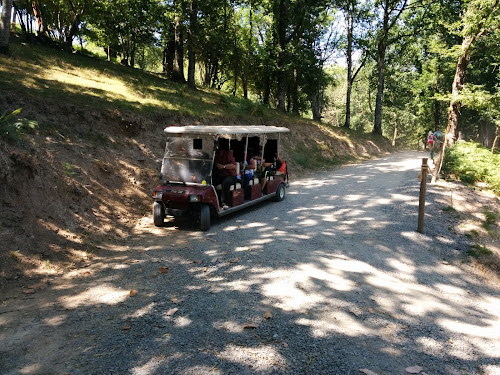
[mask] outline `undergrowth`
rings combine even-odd
[[[486,182],[492,190],[498,195],[500,195],[500,153],[493,153],[488,149],[480,144],[473,141],[466,142],[460,141],[451,147],[446,149],[446,155],[442,170],[445,175],[454,177],[467,184],[473,184],[477,182]]]

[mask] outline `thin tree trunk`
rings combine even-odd
[[[292,113],[299,115],[299,105],[298,84],[298,75],[297,68],[294,68],[293,73],[293,84],[292,99],[293,103],[292,108]]]
[[[183,36],[181,20],[179,15],[177,13],[174,18],[175,49],[173,63],[172,80],[181,83],[185,83],[184,70],[183,47]]]
[[[382,39],[378,46],[378,52],[377,71],[378,75],[377,82],[377,90],[375,110],[375,118],[374,127],[372,132],[375,134],[382,135],[382,109],[384,86],[385,57],[386,49],[386,40]]]
[[[12,4],[12,0],[2,0],[2,11],[0,25],[0,53],[7,54],[9,50],[10,30],[11,20]]]
[[[278,18],[277,33],[279,50],[278,53],[277,69],[278,67],[277,76],[277,89],[278,105],[278,109],[284,112],[285,111],[286,97],[286,78],[285,71],[286,59],[285,55],[286,45],[286,38],[287,16],[287,0],[279,0]]]
[[[496,134],[495,138],[493,142],[492,148],[492,152],[493,154],[498,147],[499,147],[500,143],[500,126],[496,126]]]
[[[348,4],[346,11],[346,18],[347,40],[347,49],[346,53],[347,65],[347,82],[346,105],[346,116],[344,126],[345,128],[350,129],[351,106],[350,108],[351,103],[352,81],[352,45],[353,39],[352,20],[352,16],[350,7]]]
[[[195,76],[196,56],[196,44],[197,16],[198,9],[197,4],[197,0],[191,0],[190,15],[190,19],[188,47],[189,48],[188,55],[188,86],[192,89],[196,90]]]

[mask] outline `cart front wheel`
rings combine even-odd
[[[210,227],[210,208],[208,205],[204,204],[200,206],[200,212],[199,216],[200,222],[200,229],[203,231],[207,231]]]
[[[155,202],[153,206],[153,217],[154,225],[158,227],[159,227],[163,226],[165,217],[165,213],[164,209],[163,204],[159,202]]]

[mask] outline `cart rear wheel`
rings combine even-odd
[[[200,206],[200,217],[199,215],[200,223],[200,229],[203,231],[207,231],[210,227],[210,208],[208,205],[204,204]]]
[[[165,213],[164,209],[163,204],[159,202],[155,202],[153,206],[153,215],[154,225],[158,227],[159,227],[163,226],[165,217]]]
[[[281,183],[278,187],[278,188],[276,192],[275,201],[279,202],[283,200],[285,197],[285,187],[283,183]]]

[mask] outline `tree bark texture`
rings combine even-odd
[[[286,38],[287,16],[287,0],[279,0],[278,19],[277,29],[278,45],[277,77],[277,89],[278,105],[278,109],[285,112],[286,88],[286,78],[285,71],[286,59],[285,55],[286,53]]]
[[[351,10],[349,5],[347,6],[345,19],[346,17],[347,42],[347,49],[346,53],[347,63],[347,82],[346,105],[346,116],[345,120],[344,127],[348,129],[350,128],[351,109],[350,104],[351,106],[352,78],[352,54],[353,32],[353,23]]]
[[[184,42],[183,37],[182,26],[180,17],[177,13],[174,18],[174,32],[175,48],[173,65],[172,76],[172,80],[179,83],[185,83],[184,70],[184,50],[183,46]]]
[[[198,9],[197,4],[197,0],[191,0],[190,15],[190,23],[188,47],[189,48],[188,55],[188,86],[192,89],[196,90],[195,76],[196,56],[196,45],[197,25],[197,15]]]
[[[382,135],[382,105],[383,101],[384,81],[385,61],[386,47],[387,47],[385,37],[378,43],[378,52],[377,71],[378,75],[377,82],[377,90],[375,110],[375,118],[374,127],[372,132],[375,134]]]
[[[2,11],[0,25],[0,53],[7,54],[9,49],[10,29],[11,20],[12,4],[12,0],[2,0]]]

